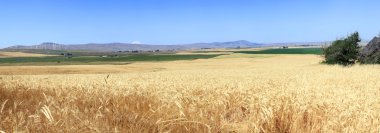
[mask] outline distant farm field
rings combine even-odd
[[[194,54],[188,55],[166,54],[130,54],[132,55],[128,55],[114,56],[115,55],[107,56],[76,56],[70,57],[58,56],[36,57],[18,57],[4,58],[0,58],[0,65],[68,65],[89,64],[99,64],[126,63],[142,61],[165,61],[186,60],[203,59],[212,58],[220,55],[222,54],[208,55],[198,55]]]
[[[380,81],[380,65],[357,65],[350,67],[333,66],[321,64],[322,58],[318,55],[290,55],[276,54],[268,55],[235,53],[206,59],[182,60],[159,62],[136,62],[124,65],[71,65],[49,66],[0,66],[0,131],[9,132],[271,132],[275,133],[280,132],[380,132]]]
[[[322,50],[321,48],[287,48],[285,49],[269,49],[254,51],[237,51],[236,53],[253,54],[312,54],[321,55],[323,51]]]
[[[10,52],[0,51],[0,58],[5,58],[20,57],[40,57],[49,56],[51,55],[41,54],[32,53],[18,52]]]
[[[321,55],[323,52],[322,48],[284,48],[286,49],[280,48],[268,48],[266,49],[248,50],[240,49],[242,50],[231,50],[215,51],[211,50],[203,51],[196,51],[193,53],[210,53],[227,52],[239,53],[248,54],[310,54]]]
[[[127,64],[135,62],[165,61],[188,60],[202,59],[206,59],[215,58],[223,55],[223,57],[242,56],[248,57],[250,53],[251,54],[259,55],[255,57],[258,57],[264,55],[289,54],[313,54],[318,55],[322,54],[322,48],[290,48],[286,49],[274,48],[269,49],[249,49],[245,50],[243,49],[221,50],[215,51],[211,50],[201,51],[191,51],[174,53],[158,54],[154,53],[130,54],[114,52],[102,53],[93,52],[85,51],[56,51],[52,50],[44,52],[47,54],[37,54],[40,53],[44,53],[43,51],[33,50],[24,50],[21,52],[13,51],[11,52],[1,52],[0,51],[0,57],[5,57],[0,59],[0,65],[12,66],[23,65],[45,65],[83,65],[116,64]],[[71,53],[73,56],[67,56],[59,55],[65,53]],[[3,53],[3,56],[1,56],[1,53]],[[7,56],[4,54],[7,53]]]

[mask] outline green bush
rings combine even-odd
[[[346,38],[337,40],[332,43],[333,44],[323,49],[324,53],[325,60],[324,62],[328,64],[338,64],[346,66],[349,65],[355,64],[356,61],[358,57],[359,52],[359,48],[360,48],[358,43],[361,41],[359,37],[359,33],[357,31]]]

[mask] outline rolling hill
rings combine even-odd
[[[71,45],[60,44],[48,42],[37,45],[27,46],[20,45],[8,47],[3,49],[29,49],[52,50],[76,50],[99,51],[114,51],[137,50],[177,50],[194,49],[217,48],[234,48],[238,47],[245,48],[258,47],[263,46],[263,44],[255,43],[243,40],[238,40],[240,41],[223,42],[203,43],[198,43],[178,45],[156,45],[142,44],[120,43],[106,43],[100,44],[100,43],[78,44],[69,44]]]

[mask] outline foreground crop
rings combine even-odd
[[[180,132],[228,132],[232,131],[241,132],[378,132],[380,128],[380,110],[379,70],[379,66],[355,66],[348,68],[336,66],[327,66],[304,60],[291,61],[288,57],[258,59],[256,63],[246,59],[239,59],[240,64],[236,64],[225,67],[216,64],[232,63],[234,60],[227,59],[198,61],[186,64],[187,68],[176,69],[167,67],[164,71],[115,74],[77,74],[67,75],[63,74],[53,75],[9,75],[0,77],[0,130],[8,132],[20,131],[37,132]],[[175,63],[168,65],[173,67]]]

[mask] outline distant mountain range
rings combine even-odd
[[[290,45],[285,43],[271,44],[255,43],[244,40],[238,40],[240,41],[222,42],[202,43],[198,43],[178,45],[156,45],[142,44],[120,43],[104,43],[100,44],[96,43],[82,44],[71,44],[69,45],[53,43],[48,42],[37,45],[27,46],[20,45],[8,47],[3,49],[29,49],[50,50],[75,50],[96,51],[100,51],[104,52],[113,51],[119,51],[144,50],[142,51],[151,50],[177,50],[200,49],[204,49],[227,48],[252,48],[268,46],[273,46]],[[304,44],[309,45],[322,45],[325,43],[291,43],[291,45],[300,45]]]
[[[174,50],[197,49],[220,48],[234,48],[239,47],[243,48],[254,47],[259,47],[263,45],[263,44],[248,42],[250,41],[241,40],[239,41],[223,42],[203,43],[199,43],[179,45],[156,45],[142,44],[120,43],[109,43],[99,44],[95,43],[83,44],[71,44],[69,45],[53,43],[48,42],[37,45],[27,46],[20,45],[8,47],[3,49],[31,49],[54,50],[77,50],[100,51],[115,51],[138,50]]]

